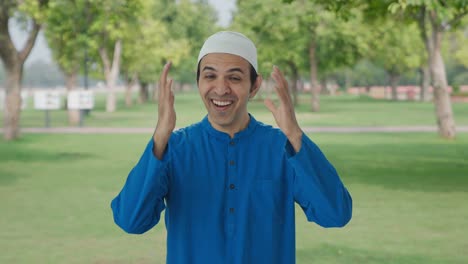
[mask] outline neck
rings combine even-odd
[[[234,124],[223,125],[221,124],[217,124],[210,119],[210,116],[208,116],[208,119],[213,128],[221,132],[223,132],[227,134],[232,138],[234,138],[234,135],[239,132],[245,129],[249,125],[250,119],[250,117],[247,113],[246,116],[242,118],[243,119]]]

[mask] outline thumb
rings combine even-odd
[[[277,112],[276,111],[276,107],[272,100],[270,99],[265,99],[264,102],[265,106],[273,113]]]

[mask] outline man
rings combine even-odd
[[[266,100],[265,105],[272,113],[279,129],[261,123],[248,113],[247,103],[259,90],[262,80],[258,74],[257,55],[255,45],[241,33],[223,31],[213,35],[206,40],[199,54],[197,80],[199,91],[208,113],[202,121],[174,132],[176,117],[174,106],[174,96],[171,90],[172,80],[167,79],[170,63],[165,66],[160,78],[160,88],[158,120],[154,134],[138,163],[130,173],[124,187],[111,204],[116,224],[129,233],[142,234],[160,222],[160,213],[165,209],[165,222],[167,230],[167,263],[286,263],[295,263],[295,228],[294,201],[301,206],[308,220],[324,227],[342,227],[350,220],[352,212],[352,200],[333,167],[314,143],[303,133],[298,124],[288,90],[288,84],[280,70],[275,66],[271,75],[275,81],[279,104]]]

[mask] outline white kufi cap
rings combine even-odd
[[[228,31],[221,31],[214,34],[207,39],[204,44],[200,51],[198,58],[198,64],[205,55],[212,53],[226,53],[236,55],[241,57],[248,61],[258,73],[257,54],[256,47],[252,41],[244,35],[240,33],[236,32]]]

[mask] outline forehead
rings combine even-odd
[[[248,61],[241,57],[236,55],[224,53],[210,53],[203,57],[200,63],[200,67],[202,71],[206,65],[219,71],[228,70],[234,68],[238,68],[245,69],[247,72],[250,68],[250,65]]]

